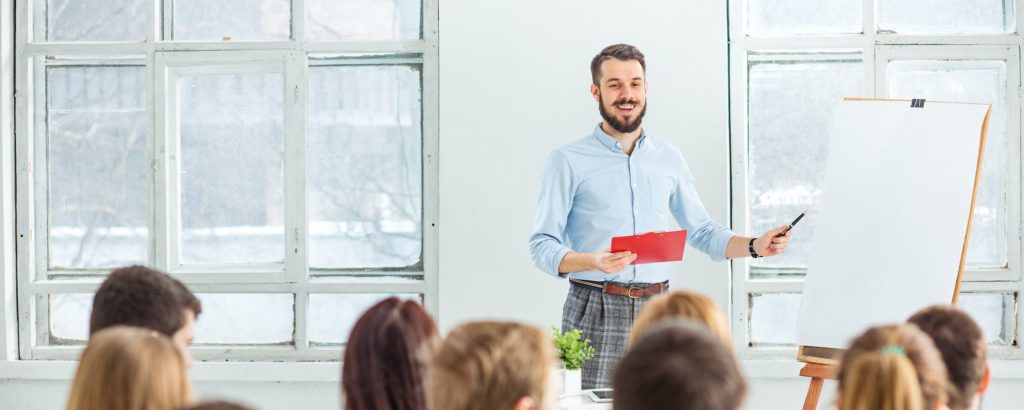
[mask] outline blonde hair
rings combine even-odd
[[[547,383],[555,364],[555,355],[553,343],[545,332],[534,326],[504,322],[471,322],[455,328],[444,340],[428,366],[426,381],[428,409],[441,410],[481,410],[510,409],[520,398],[530,397],[539,405],[546,395],[555,392],[545,392]]]
[[[145,329],[122,326],[114,326],[95,333],[82,354],[71,389],[67,406],[67,410],[175,410],[190,404],[192,399],[185,364],[181,353],[168,338]]]
[[[724,315],[712,299],[700,293],[683,290],[678,290],[651,298],[635,321],[630,333],[628,345],[633,346],[639,338],[658,322],[668,318],[682,318],[695,320],[705,326],[732,351],[733,343],[728,323]]]
[[[948,385],[945,368],[940,355],[930,338],[915,326],[904,324],[873,327],[853,340],[843,356],[838,371],[839,394],[838,405],[841,410],[930,410],[947,401]]]

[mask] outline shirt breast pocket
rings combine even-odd
[[[671,196],[674,191],[676,185],[676,181],[673,177],[666,175],[656,175],[647,177],[649,185],[651,205],[654,210],[660,213],[668,213]]]

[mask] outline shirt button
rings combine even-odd
[[[637,214],[638,216],[639,211],[640,210],[636,209],[634,210],[634,214]]]

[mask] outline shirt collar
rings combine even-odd
[[[604,146],[611,151],[621,153],[623,152],[621,144],[618,140],[606,133],[602,128],[600,123],[598,123],[593,133],[594,137]],[[634,148],[634,152],[644,146],[644,142],[646,138],[645,132],[641,128],[641,135]]]

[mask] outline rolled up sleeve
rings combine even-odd
[[[735,235],[732,231],[713,220],[707,212],[695,188],[692,175],[684,163],[682,167],[682,176],[671,197],[670,207],[674,217],[681,228],[688,231],[688,243],[710,256],[713,260],[720,261],[725,259],[725,253],[728,242]]]
[[[535,266],[553,276],[560,277],[558,268],[562,260],[571,250],[565,243],[565,233],[568,216],[571,209],[574,195],[574,189],[572,169],[565,155],[556,150],[549,157],[544,169],[540,192],[536,210],[534,229],[529,241],[530,254]]]

